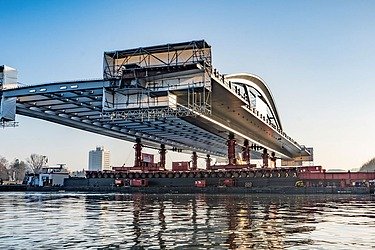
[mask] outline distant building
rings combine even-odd
[[[96,147],[96,149],[89,152],[89,166],[88,166],[90,171],[94,171],[111,170],[110,165],[110,153],[107,149],[106,151],[103,146],[99,147]]]

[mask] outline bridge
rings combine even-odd
[[[260,77],[246,73],[223,75],[212,64],[211,47],[205,40],[187,42],[116,51],[104,52],[103,63],[103,79],[56,82],[29,86],[17,84],[17,71],[7,66],[0,66],[0,121],[2,126],[16,125],[16,114],[44,120],[95,133],[137,143],[139,147],[144,146],[157,149],[166,150],[221,157],[228,157],[228,164],[237,164],[237,153],[241,153],[243,161],[249,163],[251,155],[257,152],[262,155],[265,163],[269,155],[276,159],[300,161],[311,156],[310,152],[287,135],[283,130],[275,102],[270,90]]]

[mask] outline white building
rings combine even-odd
[[[106,151],[103,146],[99,147],[98,145],[95,150],[91,150],[89,153],[89,164],[88,168],[90,171],[94,171],[111,170],[110,165],[110,153],[107,149]]]

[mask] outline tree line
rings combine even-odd
[[[41,172],[42,168],[46,166],[48,162],[48,157],[34,153],[24,161],[18,159],[14,159],[11,163],[4,157],[0,155],[0,179],[3,181],[13,181],[18,182],[23,181],[26,173],[33,173],[37,174]]]

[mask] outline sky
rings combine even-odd
[[[8,65],[18,70],[18,81],[27,84],[35,84],[69,80],[102,78],[102,52],[170,43],[204,39],[212,46],[213,66],[223,73],[249,72],[258,75],[266,81],[274,96],[284,131],[300,144],[314,148],[314,164],[330,169],[355,169],[375,156],[374,108],[375,104],[375,1],[253,1],[249,0],[225,1],[192,0],[188,1],[126,1],[66,0],[34,1],[0,0],[0,65]],[[111,164],[115,166],[133,165],[134,153],[130,143],[27,117],[17,116],[19,127],[0,129],[0,155],[11,161],[16,158],[25,160],[32,152],[48,156],[50,164],[65,163],[72,170],[87,168],[88,152],[100,144],[111,151]],[[190,156],[168,152],[167,161],[189,160]],[[146,148],[145,152],[157,153]]]

